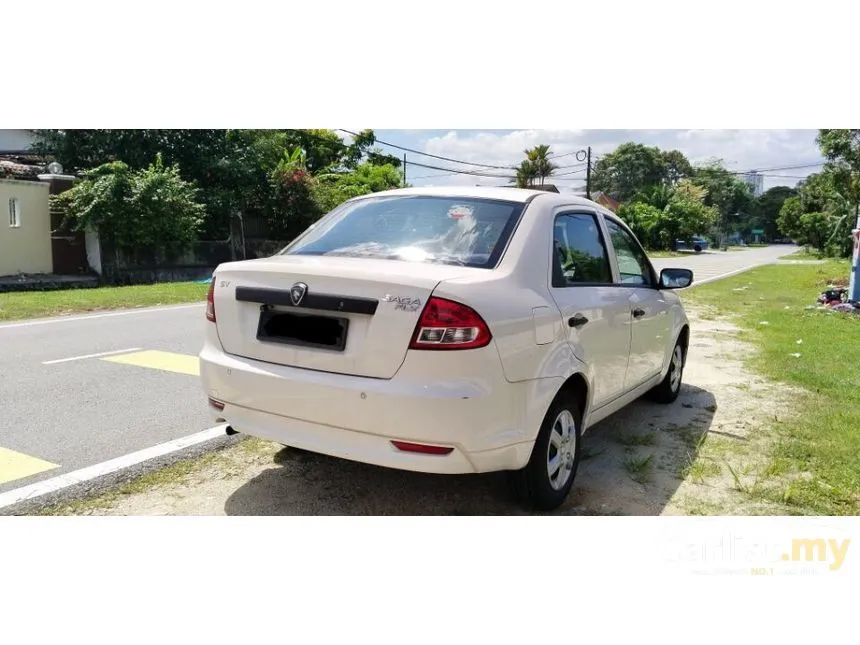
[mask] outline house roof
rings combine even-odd
[[[0,178],[6,178],[38,181],[38,175],[45,172],[45,166],[37,163],[27,163],[27,160],[31,162],[39,158],[29,155],[0,155]]]
[[[620,205],[618,201],[601,191],[597,191],[591,194],[591,199],[594,201],[600,203],[605,206],[611,210],[616,211]]]

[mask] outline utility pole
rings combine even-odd
[[[407,184],[406,176],[407,170],[407,162],[406,153],[404,153],[403,158],[403,187],[405,188]]]
[[[591,198],[591,149],[590,145],[587,149],[587,167],[586,190],[586,198],[590,200]]]
[[[855,213],[857,218],[855,227],[852,231],[853,240],[854,244],[853,251],[851,271],[849,279],[849,292],[848,297],[855,302],[860,302],[860,204],[855,205]]]

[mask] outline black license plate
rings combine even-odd
[[[297,346],[341,351],[345,348],[349,323],[347,318],[323,316],[263,309],[260,315],[257,333],[257,339],[264,342],[272,342]]]

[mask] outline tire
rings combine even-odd
[[[581,454],[581,431],[582,413],[574,398],[570,396],[560,396],[550,407],[542,423],[528,465],[513,474],[513,480],[515,491],[519,500],[528,510],[549,511],[557,509],[567,498],[576,476]],[[560,459],[556,468],[551,470],[550,462]]]
[[[698,244],[695,244],[693,248],[695,253],[699,253],[702,251],[702,247]]]
[[[683,371],[686,361],[686,352],[680,338],[676,343],[671,356],[669,369],[662,382],[648,393],[647,398],[655,402],[665,404],[671,404],[678,398],[682,383]]]

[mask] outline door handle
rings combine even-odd
[[[579,327],[585,324],[590,320],[586,317],[578,313],[568,319],[568,323],[570,327]]]
[[[635,319],[645,315],[645,311],[643,309],[638,308],[634,309],[633,309],[632,313]]]

